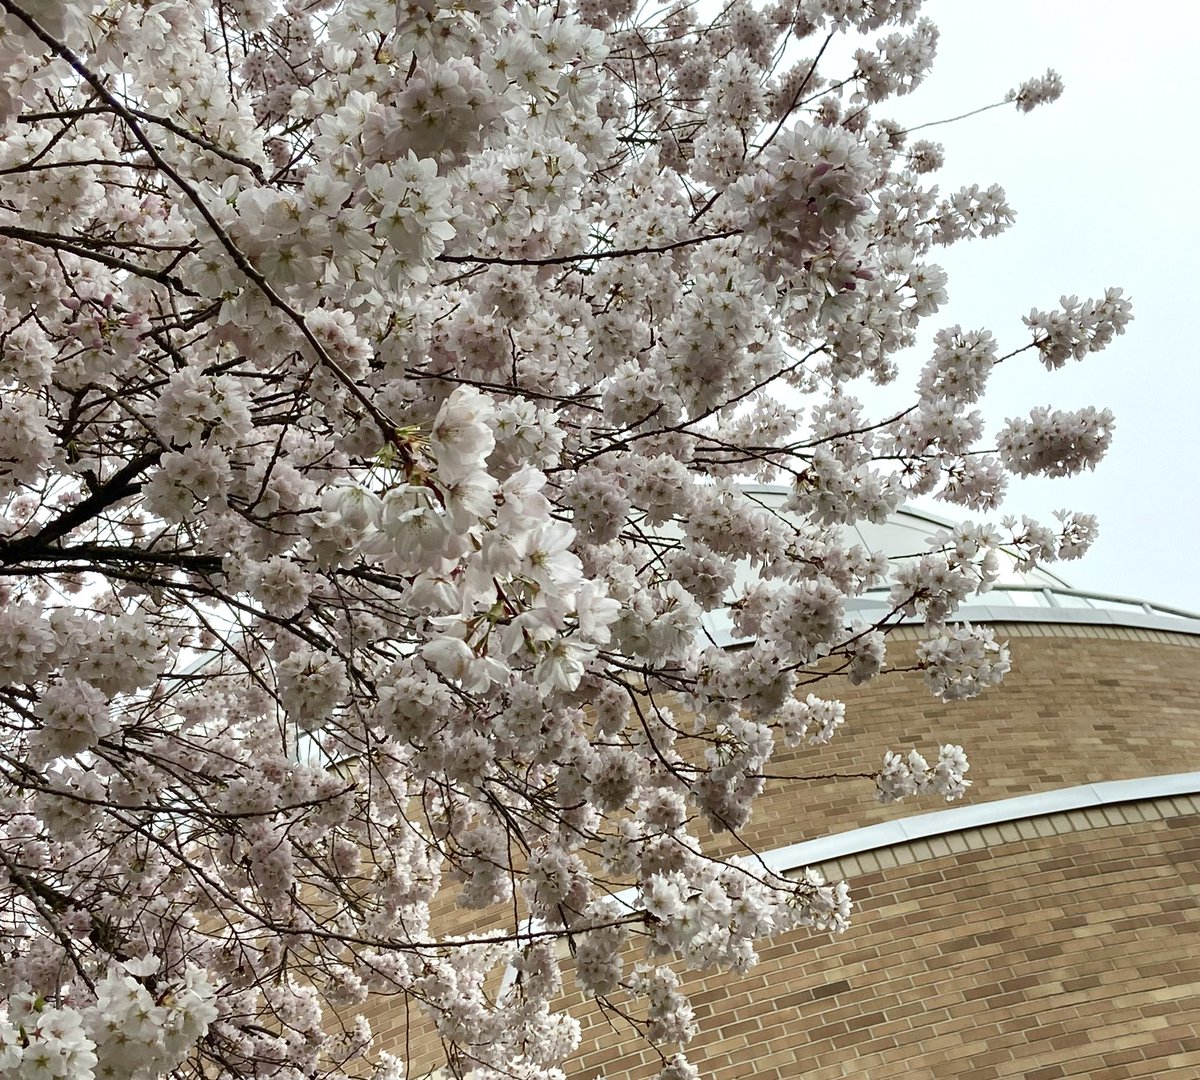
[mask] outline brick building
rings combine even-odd
[[[687,979],[702,1031],[688,1052],[707,1080],[932,1077],[1121,1080],[1132,1077],[1200,1077],[1200,617],[1151,604],[1072,590],[1049,573],[1018,574],[1010,567],[1000,587],[960,617],[991,625],[1012,650],[1013,669],[1002,685],[974,701],[942,705],[911,675],[885,675],[844,693],[848,723],[825,750],[777,751],[772,771],[792,775],[876,768],[883,750],[962,743],[972,755],[974,788],[948,810],[926,803],[874,804],[869,783],[773,782],[743,835],[781,871],[813,866],[850,881],[857,909],[851,931],[836,940],[801,932],[775,940],[748,975]],[[662,1065],[657,1053],[575,997],[571,1003],[585,1028],[581,1053],[566,1070],[570,1080],[650,1080]],[[862,536],[867,545],[897,555],[912,551],[943,522],[904,512]],[[904,667],[923,631],[906,625],[889,637],[889,667]],[[780,498],[774,489],[753,489],[765,502]],[[860,604],[866,616],[877,602],[868,596]]]

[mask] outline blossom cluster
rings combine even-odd
[[[910,137],[879,110],[919,88],[934,62],[939,36],[916,0],[733,2],[708,19],[696,5],[587,0],[550,6],[492,0],[0,0],[0,922],[0,1078],[403,1076],[405,1047],[371,1033],[368,1000],[401,994],[460,1076],[560,1080],[582,1034],[558,1003],[567,978],[663,1051],[663,1080],[697,1077],[684,1047],[698,1025],[680,970],[748,970],[771,934],[844,931],[853,908],[847,885],[728,856],[783,755],[817,754],[856,718],[839,695],[888,669],[888,632],[905,617],[927,623],[916,666],[935,696],[964,699],[998,683],[1010,664],[1006,646],[952,615],[998,580],[1002,545],[1025,567],[1081,556],[1097,533],[1088,514],[946,529],[895,563],[853,539],[856,523],[885,521],[910,495],[936,496],[981,515],[999,507],[1009,475],[1066,475],[1096,465],[1113,435],[1108,412],[1037,407],[989,441],[979,405],[994,367],[1036,357],[1050,370],[1110,345],[1132,316],[1120,290],[1027,316],[1025,337],[1002,347],[986,328],[936,327],[930,356],[910,371],[907,353],[948,300],[940,247],[1003,232],[1015,217],[999,185],[938,186],[945,147]],[[947,745],[936,762],[889,754],[875,784],[880,798],[965,793],[966,755]],[[858,386],[906,379],[916,388],[911,409],[873,416]],[[1009,97],[1024,112],[1062,91],[1052,71]],[[887,613],[869,623],[850,617],[867,590],[888,593]],[[458,908],[486,909],[491,930],[462,935]],[[724,648],[712,628],[726,618],[741,647]]]
[[[180,1065],[217,1016],[214,990],[203,971],[189,964],[179,985],[155,986],[155,995],[146,986],[160,966],[156,958],[115,963],[95,985],[95,1002],[80,1008],[69,1005],[55,1006],[28,990],[10,995],[7,1011],[0,1011],[0,1076],[7,1080],[47,1080],[61,1077],[83,1080],[121,1077],[130,1080],[154,1080]]]
[[[970,767],[961,746],[947,744],[941,747],[936,763],[931,766],[925,758],[914,749],[904,756],[890,751],[886,754],[883,768],[878,776],[876,797],[880,802],[889,803],[917,794],[931,794],[943,796],[948,801],[961,797],[972,783],[963,777]]]
[[[1042,104],[1056,101],[1062,95],[1064,86],[1060,75],[1052,69],[1048,69],[1045,75],[1027,80],[1016,89],[1009,92],[1006,99],[1014,102],[1019,111],[1028,112]]]

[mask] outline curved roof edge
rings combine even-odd
[[[764,864],[774,872],[782,873],[830,862],[855,854],[977,828],[1078,810],[1095,809],[1127,803],[1200,794],[1200,771],[1094,783],[961,806],[946,810],[918,814],[790,845],[760,854]]]
[[[979,623],[1032,623],[1068,625],[1094,625],[1180,633],[1200,637],[1200,613],[1127,596],[1073,588],[1061,578],[1040,566],[1015,573],[1012,565],[990,591],[962,605],[949,621]],[[953,529],[958,523],[937,513],[905,504],[882,524],[863,522],[842,528],[870,550],[882,550],[893,559],[909,557],[904,545],[913,538],[913,529]],[[886,600],[888,588],[871,590],[846,602],[846,616],[872,623],[888,615],[892,607]],[[704,626],[710,639],[721,648],[746,643],[754,639],[734,635],[728,613],[720,609],[705,614]],[[766,508],[778,512],[791,489],[783,485],[743,484],[739,489]],[[921,618],[891,619],[892,624],[920,625]],[[1011,564],[1018,564],[1018,557],[1010,548],[999,545]]]
[[[975,603],[964,604],[946,621],[950,624],[1031,623],[1068,626],[1101,626],[1160,631],[1200,637],[1200,614],[1162,606],[1132,598],[1072,590],[1035,590],[998,587]],[[755,639],[734,634],[728,613],[717,611],[705,613],[705,628],[713,643],[722,648],[748,644]],[[891,612],[891,604],[865,596],[848,599],[845,615],[872,623]],[[997,599],[1008,593],[1037,594],[1047,601],[1036,606],[1017,606],[987,601],[989,596]],[[919,626],[925,621],[917,616],[892,620],[891,625]]]
[[[1072,589],[1034,589],[1016,586],[1000,586],[960,607],[948,622],[997,623],[1025,622],[1064,625],[1097,625],[1159,630],[1200,636],[1200,614],[1131,597]],[[870,599],[869,595],[849,601],[846,612],[864,618],[884,614],[891,608],[887,603]],[[903,618],[901,624],[920,624],[923,620],[916,618]]]

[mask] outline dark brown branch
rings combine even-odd
[[[108,563],[127,563],[174,567],[183,570],[203,574],[220,574],[222,569],[222,558],[216,555],[198,555],[166,550],[158,551],[137,547],[112,547],[96,544],[82,544],[47,548],[37,551],[32,557],[39,561],[60,562],[76,560],[82,565]],[[10,561],[4,550],[0,547],[0,561]]]
[[[66,237],[52,233],[46,233],[17,226],[3,225],[0,229],[0,235],[23,242],[67,252],[83,259],[87,259],[109,267],[160,283],[190,297],[200,297],[199,293],[185,286],[181,279],[168,273],[130,262],[124,259],[95,250],[93,244],[84,238]]]
[[[545,257],[522,257],[444,254],[437,257],[437,261],[459,264],[464,263],[522,266],[542,266],[559,265],[605,259],[632,257],[667,253],[679,248],[741,235],[741,230],[727,230],[720,232],[681,240],[657,247],[649,246]]]
[[[160,448],[134,458],[84,500],[65,511],[35,534],[6,542],[0,542],[0,565],[9,565],[33,557],[39,557],[60,539],[98,515],[111,506],[139,492],[142,485],[136,478],[159,462],[164,451]]]

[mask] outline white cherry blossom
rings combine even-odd
[[[1132,312],[1120,289],[1031,312],[1015,339],[940,319],[951,289],[938,248],[1003,232],[1016,216],[999,184],[938,185],[947,150],[884,119],[889,100],[918,88],[933,66],[939,35],[916,1],[805,0],[797,9],[740,0],[721,12],[597,0],[557,4],[243,0],[0,0],[0,884],[0,1080],[404,1076],[406,1048],[367,1021],[381,996],[427,1016],[457,1077],[562,1080],[583,1029],[557,1002],[576,985],[662,1053],[661,1080],[701,1076],[682,1049],[700,1023],[680,976],[684,969],[748,971],[772,934],[845,931],[853,908],[847,884],[713,857],[712,833],[743,828],[774,784],[777,746],[816,756],[859,718],[838,698],[888,669],[887,634],[906,616],[927,623],[913,676],[949,702],[998,683],[1011,662],[1005,644],[952,616],[999,580],[1001,542],[1024,568],[1081,556],[1098,533],[1094,518],[1074,511],[941,531],[896,565],[852,538],[917,493],[990,514],[1011,475],[1066,476],[1097,464],[1115,430],[1109,412],[1042,405],[988,435],[983,403],[995,368],[1083,360],[1123,334]],[[915,751],[845,771],[864,796],[959,798],[968,788],[965,751],[948,742],[932,764]],[[916,388],[911,407],[878,416],[864,405],[863,380]],[[1007,96],[1023,113],[1062,92],[1052,70]],[[887,593],[886,613],[864,622],[866,591]],[[930,355],[911,360],[925,328],[933,331]]]

